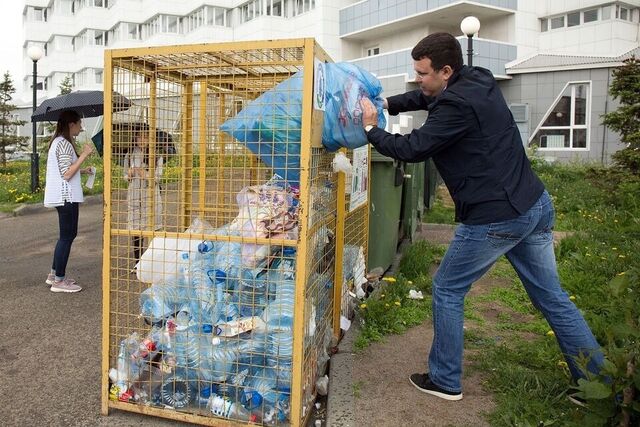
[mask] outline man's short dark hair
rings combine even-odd
[[[419,41],[410,53],[415,62],[425,58],[430,58],[432,68],[437,71],[442,69],[445,65],[449,65],[455,71],[462,69],[463,63],[462,52],[460,44],[457,39],[448,33],[441,32],[431,34]]]

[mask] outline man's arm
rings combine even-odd
[[[428,105],[433,102],[434,98],[425,96],[419,89],[402,94],[393,96],[386,98],[388,111],[390,115],[396,115],[401,112],[423,110],[427,110]]]
[[[381,154],[406,162],[422,162],[442,150],[456,143],[468,132],[470,122],[464,113],[464,106],[451,102],[441,102],[429,115],[427,120],[423,126],[406,135],[391,134],[382,129],[373,126],[367,133],[367,138]]]

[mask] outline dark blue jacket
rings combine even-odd
[[[544,186],[532,170],[524,149],[520,134],[509,109],[490,71],[482,68],[465,66],[450,78],[447,88],[437,97],[427,97],[419,90],[388,98],[388,111],[392,116],[405,111],[427,110],[429,114],[425,123],[407,135],[391,134],[379,128],[373,128],[368,133],[368,139],[381,154],[407,162],[419,162],[432,158],[455,203],[456,220],[465,224],[484,224],[516,218],[529,210],[542,194]]]

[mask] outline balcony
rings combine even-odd
[[[517,55],[517,49],[516,45],[488,40],[474,38],[473,46],[474,52],[473,64],[490,70],[497,79],[506,78],[505,64],[516,59]],[[415,76],[413,65],[413,61],[410,54],[412,48],[409,48],[383,54],[355,59],[349,61],[365,69],[379,77],[403,74],[407,74],[407,80],[413,80]],[[463,49],[463,57],[466,64],[466,37],[458,37]]]
[[[339,10],[340,20],[340,37],[344,39],[359,40],[365,40],[375,37],[382,37],[399,32],[405,31],[409,28],[427,25],[432,25],[438,27],[445,27],[459,28],[459,23],[465,16],[472,15],[478,17],[480,21],[489,20],[514,14],[517,8],[517,0],[476,0],[472,2],[457,0],[365,0]]]

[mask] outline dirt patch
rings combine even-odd
[[[427,360],[433,336],[431,319],[409,330],[405,334],[386,337],[384,342],[374,344],[357,355],[353,373],[353,393],[355,397],[355,419],[358,426],[487,426],[486,415],[496,406],[493,397],[482,385],[484,380],[482,373],[472,369],[473,356],[479,351],[467,343],[465,348],[463,386],[464,400],[457,402],[448,402],[419,392],[409,382],[408,378],[412,373],[428,371]],[[512,286],[513,280],[507,277],[492,277],[490,271],[471,287],[466,299],[473,301],[473,311],[475,316],[481,317],[483,321],[465,320],[465,328],[482,336],[503,340],[515,335],[528,339],[534,338],[536,334],[500,329],[497,325],[507,317],[514,323],[525,323],[532,320],[533,316],[517,312],[492,300],[478,300],[495,288]],[[436,268],[435,264],[431,269],[432,275]]]
[[[353,370],[354,392],[356,398],[355,416],[356,426],[489,426],[482,414],[495,407],[491,396],[483,390],[481,377],[477,372],[463,378],[464,399],[457,402],[448,402],[419,392],[410,383],[408,379],[412,373],[426,371],[428,353],[433,335],[431,322],[426,322],[409,330],[405,334],[388,337],[385,342],[374,344],[356,356],[356,363]]]

